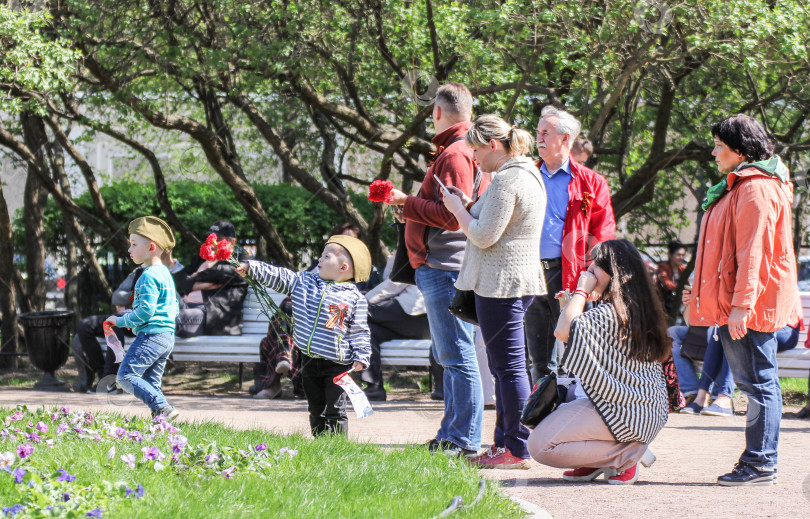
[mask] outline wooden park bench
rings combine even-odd
[[[810,371],[810,348],[805,348],[804,346],[810,326],[810,292],[802,292],[801,296],[805,325],[805,330],[800,333],[798,344],[795,348],[777,354],[777,360],[780,377],[803,378],[808,378]]]

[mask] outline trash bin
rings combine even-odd
[[[35,388],[51,390],[65,390],[65,383],[55,378],[54,372],[63,366],[69,357],[70,324],[74,315],[74,311],[45,311],[25,313],[18,316],[19,321],[23,328],[29,358],[33,365],[45,372],[41,380],[35,384]]]

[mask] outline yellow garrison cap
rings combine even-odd
[[[159,218],[152,216],[145,216],[133,220],[130,224],[128,229],[130,234],[137,234],[146,238],[156,243],[159,247],[165,251],[169,251],[173,249],[176,243],[174,234],[171,228],[166,222]]]
[[[357,283],[367,281],[370,275],[372,263],[370,252],[364,243],[360,240],[351,236],[341,235],[333,235],[327,240],[326,244],[333,243],[338,244],[347,250],[352,259],[354,275],[354,281]]]

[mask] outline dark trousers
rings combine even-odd
[[[100,379],[107,375],[116,374],[118,370],[115,364],[115,354],[108,348],[106,357],[96,338],[103,336],[103,322],[110,316],[106,315],[95,315],[80,320],[77,326],[77,333],[78,341],[74,340],[73,351],[79,373],[79,384],[90,386],[96,376]],[[114,327],[115,333],[123,346],[125,343],[125,329]]]
[[[310,423],[313,436],[318,436],[325,433],[333,433],[348,434],[348,420],[346,410],[346,395],[342,388],[333,382],[333,378],[350,369],[349,365],[340,364],[326,359],[309,357],[302,354],[302,378],[304,391],[307,399]]]
[[[430,330],[426,314],[414,316],[407,314],[394,298],[368,305],[368,316],[367,320],[370,331],[370,342],[372,350],[369,368],[362,371],[360,375],[361,380],[371,385],[383,385],[380,344],[393,339],[430,339]]]
[[[526,342],[529,356],[532,384],[552,371],[556,371],[558,362],[558,352],[554,351],[555,342],[554,331],[561,312],[559,301],[554,298],[555,294],[562,290],[562,282],[561,267],[544,270],[547,292],[545,296],[537,296],[526,312],[525,317]]]
[[[526,459],[530,457],[527,446],[529,430],[520,423],[521,412],[530,393],[530,386],[526,371],[524,317],[527,308],[531,305],[533,297],[527,296],[520,298],[492,298],[482,297],[475,294],[476,311],[485,345],[490,369],[495,380],[496,410],[496,418],[494,442],[497,447],[507,447],[514,457]]]

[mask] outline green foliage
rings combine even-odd
[[[29,96],[23,92],[29,90],[46,95],[53,92],[64,91],[71,83],[71,75],[80,56],[78,52],[70,48],[69,42],[61,39],[54,40],[46,36],[42,31],[51,24],[51,16],[44,10],[32,12],[15,10],[6,5],[0,5],[0,43],[4,51],[0,54],[0,91],[5,92],[0,98],[0,112],[16,112],[25,108],[44,114],[44,107],[40,101]]]
[[[302,187],[288,184],[256,184],[254,187],[267,213],[300,268],[308,265],[308,261],[321,253],[324,242],[333,227],[343,222],[338,215]],[[199,238],[204,240],[206,231],[215,220],[227,220],[235,225],[240,244],[255,244],[255,229],[229,188],[221,181],[204,182],[178,181],[168,185],[169,197],[178,218]],[[116,220],[125,223],[139,215],[154,215],[164,217],[156,201],[154,185],[131,181],[126,181],[103,186],[101,191],[110,212]],[[65,248],[64,217],[50,198],[44,216],[47,250],[59,257]],[[186,264],[199,253],[199,244],[185,243],[178,234],[178,244],[174,256]],[[352,193],[351,200],[368,219],[374,209],[363,193]],[[16,251],[22,252],[24,236],[21,210],[14,220]],[[78,205],[93,213],[92,203],[87,192],[75,199]],[[386,225],[382,239],[392,248],[395,243],[394,230]],[[103,243],[97,243],[99,257],[111,252]]]

